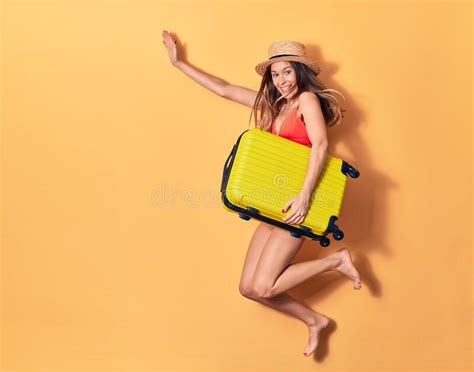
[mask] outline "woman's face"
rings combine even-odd
[[[286,61],[282,61],[274,63],[270,66],[272,79],[273,83],[280,93],[288,99],[295,95],[298,89],[297,84],[296,75],[295,71],[290,63]]]

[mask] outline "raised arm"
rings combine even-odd
[[[230,84],[221,79],[199,70],[185,62],[179,57],[177,45],[177,40],[172,38],[169,32],[163,30],[163,43],[167,49],[170,61],[173,65],[199,84],[216,94],[222,97],[245,105],[251,107],[253,107],[257,95],[256,91],[240,86]]]

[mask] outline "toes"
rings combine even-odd
[[[313,352],[315,350],[305,350],[303,354],[305,354],[303,355],[307,357],[310,356]]]

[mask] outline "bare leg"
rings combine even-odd
[[[302,238],[298,239],[293,238],[284,230],[278,228],[274,228],[263,249],[258,260],[253,279],[254,288],[258,296],[266,298],[270,298],[285,292],[301,283],[318,274],[332,270],[339,271],[351,278],[354,282],[354,288],[360,289],[360,278],[358,273],[352,263],[348,250],[344,248],[340,249],[333,254],[324,258],[297,263],[289,264],[296,254],[302,243]]]
[[[341,248],[331,255],[324,258],[293,264],[287,267],[280,275],[275,282],[271,291],[272,295],[277,295],[285,292],[312,277],[321,273],[332,270],[336,270],[342,273],[351,279],[354,285],[354,289],[360,289],[361,287],[360,275],[352,263],[349,251],[345,248]]]
[[[290,296],[288,294],[284,293],[271,298],[254,297],[254,300],[267,306],[285,313],[303,321],[308,326],[309,338],[308,343],[304,351],[304,355],[307,356],[311,355],[317,347],[319,339],[319,332],[329,324],[329,318],[307,307]]]
[[[257,228],[250,242],[245,261],[240,286],[240,292],[246,297],[279,311],[285,313],[302,321],[307,325],[309,332],[309,341],[304,353],[307,357],[316,349],[320,330],[327,326],[329,322],[328,318],[304,305],[285,293],[280,294],[271,298],[265,298],[256,295],[253,289],[253,278],[255,270],[263,249],[274,228],[262,222]]]
[[[312,326],[316,325],[322,321],[320,320],[327,319],[323,315],[307,307],[286,293],[283,293],[271,298],[265,298],[256,296],[251,298],[258,302],[268,306],[285,313],[298,319],[299,319],[308,326]]]
[[[253,288],[253,295],[258,298],[271,299],[286,292],[288,290],[316,275],[331,270],[337,270],[349,276],[349,274],[354,275],[354,285],[360,286],[360,281],[358,278],[358,274],[351,262],[347,249],[340,249],[332,255],[322,259],[303,262],[289,265],[291,261],[296,254],[302,243],[302,239],[296,239],[290,236],[287,231],[278,228],[274,228],[267,240],[259,257],[252,280]],[[319,331],[329,324],[329,319],[319,314],[315,319],[318,324],[314,327],[308,326],[310,333],[310,340],[305,355],[310,355],[317,346]]]

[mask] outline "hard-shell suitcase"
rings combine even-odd
[[[282,220],[284,215],[281,211],[285,203],[300,192],[305,177],[310,151],[309,147],[260,129],[254,128],[245,131],[240,135],[226,161],[224,167],[221,186],[221,200],[225,209],[238,214],[242,219],[247,220],[254,218],[289,231],[292,236],[299,237],[303,236],[315,240],[319,240],[321,246],[326,247],[330,244],[327,234],[332,234],[334,239],[340,240],[345,236],[336,224],[342,202],[347,176],[355,178],[359,177],[359,171],[341,159],[328,155],[312,194],[307,215],[301,225],[286,224]]]

